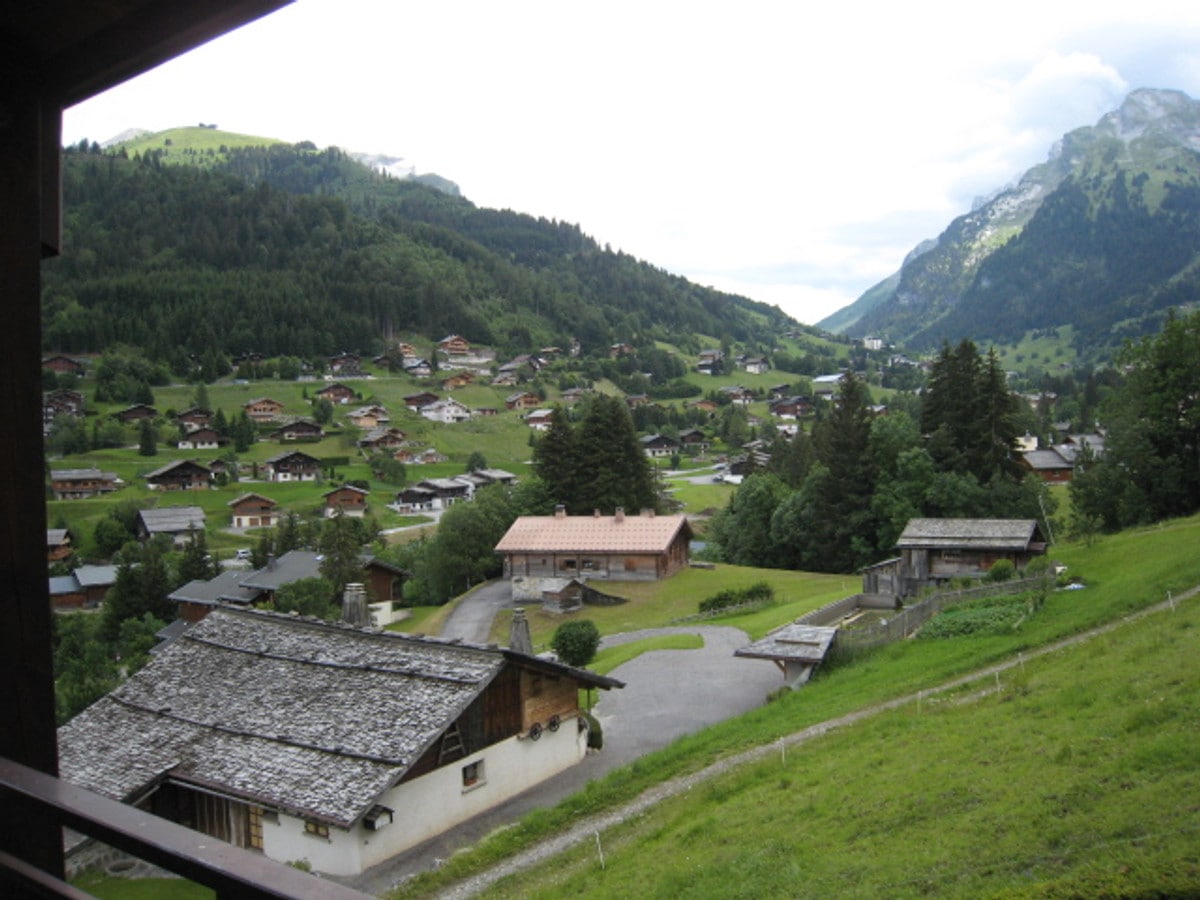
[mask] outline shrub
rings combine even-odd
[[[587,665],[595,656],[600,640],[600,633],[593,621],[584,619],[565,623],[557,629],[551,639],[551,647],[561,660],[568,665],[580,667]]]
[[[754,602],[768,603],[774,599],[774,588],[764,580],[742,589],[726,589],[700,602],[699,607],[700,612],[710,612]]]
[[[986,580],[993,583],[998,583],[1007,581],[1013,578],[1015,571],[1015,567],[1011,560],[1002,559],[996,561],[991,567],[987,573]]]

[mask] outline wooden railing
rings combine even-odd
[[[104,797],[8,759],[0,758],[0,804],[14,798],[50,811],[62,825],[214,890],[219,900],[363,900],[368,896],[332,881],[300,871],[138,809]],[[7,852],[0,851],[0,893],[15,896],[78,898],[88,895]]]

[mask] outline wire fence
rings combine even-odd
[[[878,621],[867,625],[839,629],[831,654],[838,655],[863,651],[906,638],[944,609],[969,600],[987,597],[1017,594],[1039,590],[1048,590],[1052,584],[1052,575],[1030,577],[957,590],[937,592]],[[823,611],[837,604],[829,604]]]

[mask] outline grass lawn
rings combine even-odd
[[[578,612],[562,615],[531,608],[527,611],[535,652],[546,650],[555,629],[564,622],[574,619],[591,619],[603,634],[614,634],[670,625],[676,620],[696,614],[700,600],[726,589],[739,589],[764,580],[775,588],[776,604],[766,609],[738,616],[706,620],[704,624],[732,625],[753,631],[755,636],[802,614],[858,590],[858,580],[849,576],[826,575],[780,570],[767,570],[721,564],[711,568],[687,568],[667,579],[655,582],[598,582],[599,590],[625,598],[630,602],[612,607],[586,607]],[[512,611],[502,610],[494,622],[490,640],[507,644]]]
[[[1179,608],[1013,670],[1000,679],[1001,694],[972,700],[964,690],[941,702],[907,706],[827,737],[772,763],[748,766],[637,818],[605,836],[606,870],[598,869],[594,847],[567,854],[540,872],[523,874],[495,896],[578,893],[715,896],[978,896],[1013,890],[1015,896],[1112,896],[1179,896],[1200,894],[1200,870],[1194,850],[1200,826],[1200,759],[1193,750],[1200,706],[1200,656],[1194,652],[1200,604],[1195,597]],[[1200,516],[1083,543],[1055,546],[1052,554],[1087,585],[1084,590],[1050,593],[1038,613],[1008,633],[952,639],[903,641],[820,673],[805,688],[740,717],[686,737],[599,780],[553,809],[539,811],[400,889],[396,896],[424,896],[602,810],[612,809],[665,779],[693,772],[730,753],[770,743],[816,723],[921,690],[1128,614],[1200,584]],[[975,688],[997,686],[989,677]]]
[[[73,886],[103,900],[185,900],[212,900],[216,895],[213,890],[186,880],[171,878],[155,878],[137,879],[114,877],[97,873],[86,873],[71,882]]]

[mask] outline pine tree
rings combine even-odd
[[[144,418],[141,422],[139,433],[139,444],[138,451],[139,455],[148,457],[157,455],[158,451],[157,446],[157,435],[152,421],[148,418]]]
[[[562,407],[557,405],[552,410],[548,429],[534,444],[532,456],[534,471],[544,484],[555,501],[564,505],[568,511],[577,512],[576,486],[581,476],[576,435]]]

